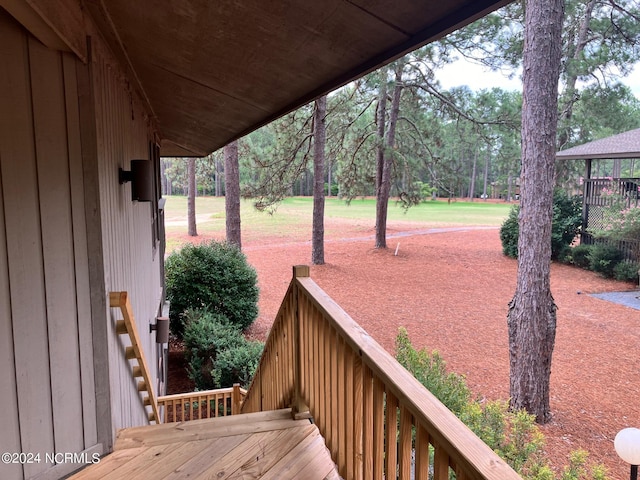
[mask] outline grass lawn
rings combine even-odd
[[[449,203],[445,200],[429,201],[413,207],[405,212],[394,200],[390,200],[388,212],[388,225],[392,226],[395,221],[405,229],[444,226],[500,226],[507,216],[511,205],[503,202],[494,203],[478,200],[474,202],[456,201]],[[310,235],[312,220],[313,199],[309,197],[292,197],[284,200],[273,213],[257,211],[250,200],[241,200],[241,210],[243,242],[274,236],[282,237],[285,233],[293,239]],[[349,204],[337,198],[326,198],[325,211],[326,235],[333,236],[339,235],[340,224],[353,223],[368,225],[373,228],[375,224],[375,199],[355,199]],[[224,197],[196,197],[196,208],[198,233],[224,239],[225,231],[225,218]],[[186,233],[187,199],[183,196],[168,196],[165,207],[165,220],[168,248],[169,252],[179,244],[180,240],[173,238]]]

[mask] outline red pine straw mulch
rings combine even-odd
[[[464,374],[474,394],[487,399],[507,399],[509,391],[509,366],[506,316],[509,302],[515,291],[516,261],[503,256],[497,228],[426,234],[389,238],[387,251],[373,249],[373,229],[345,223],[337,225],[328,220],[329,230],[336,233],[325,240],[325,266],[311,266],[311,277],[386,349],[393,354],[395,338],[399,327],[405,327],[415,347],[439,350],[451,371]],[[599,278],[595,273],[555,263],[552,267],[552,290],[557,306],[557,334],[552,366],[551,393],[552,422],[542,427],[547,440],[546,454],[557,470],[567,464],[569,452],[580,448],[588,451],[591,460],[606,464],[612,479],[627,478],[629,468],[615,453],[612,440],[620,429],[630,426],[640,427],[640,311],[591,297],[589,293],[634,289],[633,285]],[[248,334],[261,340],[266,337],[291,278],[293,264],[310,264],[311,247],[309,242],[298,242],[284,236],[280,239],[268,239],[268,244],[253,242],[242,247],[249,261],[257,270],[260,284],[260,315]],[[408,229],[409,225],[396,222],[388,226],[388,236]],[[398,256],[393,255],[399,241]]]

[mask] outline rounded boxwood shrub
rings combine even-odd
[[[229,324],[228,320],[224,315],[201,310],[187,310],[183,316],[185,326],[183,339],[185,348],[185,357],[187,361],[187,372],[189,377],[200,391],[214,388],[214,382],[211,375],[211,371],[218,355],[221,351],[234,348],[242,344],[244,339],[239,329]]]
[[[626,260],[619,263],[613,268],[614,278],[617,280],[629,282],[637,282],[639,277],[640,269],[640,263]]]
[[[553,211],[551,241],[552,247],[552,259],[557,260],[562,260],[566,257],[571,244],[581,229],[582,223],[582,198],[579,196],[570,196],[561,190],[554,190],[553,205]]]
[[[500,238],[504,255],[508,256],[512,258],[517,258],[518,254],[518,244],[519,226],[518,222],[519,206],[513,205],[510,210],[509,215],[502,225],[500,231]]]
[[[581,199],[577,196],[569,196],[561,190],[555,190],[553,198],[553,212],[551,238],[551,258],[555,260],[563,259],[567,254],[569,246],[579,232],[582,223],[581,208]],[[504,254],[513,258],[517,258],[519,229],[518,223],[519,207],[514,205],[510,211],[509,216],[501,226],[500,235]]]
[[[245,329],[257,318],[258,310],[257,304],[258,296],[257,275],[255,271],[248,263],[245,256],[236,246],[223,242],[213,241],[199,245],[187,245],[168,256],[165,264],[166,276],[167,298],[170,302],[171,331],[181,339],[184,331],[183,313],[188,309],[205,309],[211,312],[224,315],[232,325]]]
[[[590,269],[608,278],[613,278],[616,265],[623,261],[624,255],[619,249],[611,245],[603,244],[596,244],[592,246],[589,255],[590,265]]]
[[[264,347],[264,343],[257,341],[250,341],[242,337],[242,342],[237,346],[222,351],[217,355],[211,375],[213,378],[215,388],[224,388],[232,386],[234,383],[238,383],[244,388],[248,388],[255,372],[259,364]]]
[[[593,245],[585,244],[581,244],[572,248],[570,252],[569,258],[571,263],[581,268],[586,269],[590,269],[590,253]]]

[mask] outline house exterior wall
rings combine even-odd
[[[98,37],[92,37],[92,58],[90,66],[92,71],[98,152],[98,185],[101,214],[102,247],[105,296],[111,291],[128,291],[152,379],[158,377],[157,350],[161,346],[155,343],[155,334],[149,334],[149,326],[159,314],[163,297],[161,272],[162,264],[160,242],[153,239],[153,209],[158,207],[152,202],[135,202],[131,200],[131,183],[119,184],[118,177],[119,167],[129,171],[131,159],[149,159],[154,144],[153,133],[148,117],[136,95],[128,89],[128,83],[115,62],[101,45]],[[121,428],[148,423],[141,396],[136,389],[137,381],[132,377],[130,362],[124,357],[124,347],[130,344],[127,338],[115,334],[115,322],[122,318],[118,310],[107,307],[110,381],[112,396],[111,406],[114,431]]]
[[[108,292],[128,290],[152,378],[158,378],[158,345],[149,330],[162,304],[162,240],[151,232],[154,203],[131,202],[130,184],[118,184],[118,166],[128,170],[131,158],[150,158],[155,133],[143,106],[89,24],[86,33],[92,37],[88,63],[83,63],[75,54],[46,48],[0,7],[0,137],[0,386],[0,409],[3,413],[0,452],[40,456],[33,462],[0,463],[0,479],[59,478],[84,465],[77,462],[52,462],[47,455],[84,452],[87,458],[110,451],[118,428],[148,424],[147,415],[124,353],[129,339],[115,333],[115,322],[121,318],[119,312],[108,305]]]
[[[0,382],[3,392],[0,396],[0,409],[3,413],[3,431],[0,437],[0,451],[41,455],[39,461],[25,465],[0,463],[0,478],[30,478],[42,473],[57,479],[69,465],[58,466],[46,461],[45,455],[58,452],[102,452],[97,436],[91,319],[89,311],[87,251],[77,97],[75,93],[75,59],[69,55],[49,50],[29,35],[0,9],[0,61],[3,65],[0,81],[0,228]]]

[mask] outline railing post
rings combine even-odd
[[[234,382],[233,386],[232,397],[231,414],[234,415],[241,413],[241,405],[242,401],[241,399],[240,384]]]
[[[301,376],[302,348],[300,323],[299,300],[299,290],[296,278],[309,277],[309,267],[305,265],[298,265],[293,267],[293,285],[294,319],[293,326],[294,330],[293,335],[293,345],[295,354],[294,365],[294,395],[292,409],[292,414],[294,419],[311,418],[308,406],[304,400],[301,389]]]

